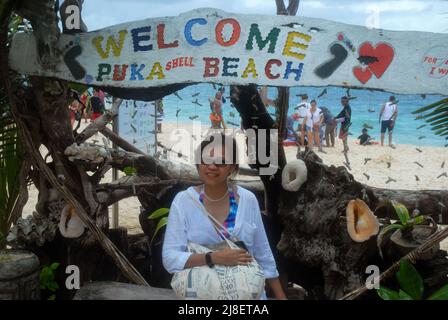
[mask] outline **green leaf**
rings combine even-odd
[[[435,292],[429,297],[428,296],[427,300],[448,300],[448,284],[446,284]]]
[[[443,106],[443,105],[448,103],[448,98],[444,98],[446,99],[443,99],[427,106],[423,107],[412,112],[412,114],[417,114],[422,113],[435,108],[439,106]]]
[[[168,215],[169,211],[169,208],[160,208],[151,213],[151,215],[147,218],[150,219],[157,219],[163,216]]]
[[[126,176],[130,176],[138,174],[137,173],[137,169],[134,167],[132,167],[128,166],[123,169],[123,173],[124,172]]]
[[[399,296],[399,300],[415,300],[412,297],[402,290],[400,289],[398,294]]]
[[[153,241],[161,228],[168,224],[168,218],[166,217],[164,217],[160,219],[156,227],[156,229],[150,243],[151,245]]]
[[[50,300],[55,300],[56,296],[54,293],[53,295],[52,295],[47,299]]]
[[[407,208],[402,204],[392,200],[392,202],[391,202],[400,221],[403,225],[406,225],[408,220],[410,219],[410,216]]]
[[[386,300],[400,300],[399,293],[386,287],[382,287],[382,285],[380,288],[376,290],[381,299]]]
[[[425,217],[423,216],[416,216],[414,219],[414,224],[420,224],[425,221]]]
[[[423,279],[415,268],[411,263],[406,260],[400,260],[400,268],[396,275],[399,284],[402,289],[415,300],[419,300],[423,298],[422,297],[424,289]]]
[[[54,271],[55,270],[59,267],[60,263],[54,262],[56,263],[52,263],[50,266],[50,269]]]

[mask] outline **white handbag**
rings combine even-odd
[[[178,298],[185,299],[227,300],[246,300],[259,299],[264,292],[265,278],[263,271],[254,258],[252,262],[246,265],[227,266],[219,265],[215,265],[212,269],[208,266],[201,266],[185,269],[174,274],[171,282],[171,286]],[[206,246],[190,242],[188,245],[188,250],[193,253],[202,254],[213,251],[223,250],[226,246],[235,249],[239,248],[234,242],[226,238],[221,230],[223,230],[230,234],[234,240],[238,239],[216,219],[208,213],[204,206],[195,198],[189,194],[203,213],[207,215],[215,224],[215,227],[218,232],[225,240],[217,244]]]

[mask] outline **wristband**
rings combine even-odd
[[[214,267],[214,264],[212,263],[211,252],[207,252],[205,255],[206,264],[211,268]]]

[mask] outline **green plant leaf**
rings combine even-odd
[[[402,290],[400,289],[398,293],[399,299],[400,300],[415,300],[412,297]]]
[[[420,224],[425,221],[425,217],[420,215],[421,216],[415,216],[417,217],[413,218],[413,224],[416,224],[414,225]]]
[[[379,234],[377,238],[377,245],[381,258],[383,258],[382,247],[384,236],[390,231],[397,229],[404,229],[404,226],[400,224],[392,224],[383,228]]]
[[[49,297],[48,296],[48,300],[55,300],[56,299],[56,295],[54,294],[52,295]]]
[[[397,280],[401,288],[409,295],[415,300],[419,300],[422,299],[424,288],[423,279],[415,268],[411,263],[406,260],[400,260],[400,268],[396,275]]]
[[[123,173],[124,172],[126,176],[130,176],[138,174],[137,173],[137,169],[134,167],[128,166],[123,169]]]
[[[424,107],[423,107],[412,112],[412,114],[417,114],[422,113],[435,108],[439,106],[443,106],[443,105],[448,103],[448,98],[446,98],[441,100]]]
[[[54,271],[55,270],[59,267],[60,263],[54,262],[56,263],[52,263],[50,266],[50,269]]]
[[[391,202],[399,219],[401,223],[401,224],[406,225],[410,217],[408,210],[404,205],[393,200]]]
[[[446,284],[435,292],[429,297],[428,296],[427,300],[448,300],[448,284]]]
[[[168,215],[169,211],[169,208],[160,208],[151,213],[151,215],[147,218],[150,219],[157,219],[163,216]]]
[[[381,299],[386,300],[400,300],[399,293],[386,287],[382,287],[382,285],[380,288],[376,290]]]
[[[160,229],[166,225],[167,225],[168,221],[168,217],[164,217],[160,219],[156,227],[156,229],[151,240],[150,244],[152,245],[152,243],[158,233]]]

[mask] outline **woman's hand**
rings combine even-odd
[[[252,262],[252,258],[250,254],[246,251],[242,249],[235,249],[228,248],[215,252],[211,253],[212,262],[215,264],[228,266],[241,265],[245,265]]]

